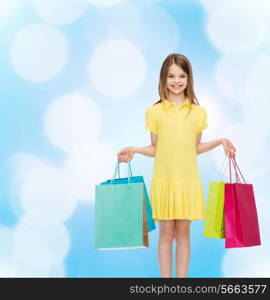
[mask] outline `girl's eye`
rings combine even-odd
[[[186,75],[182,75],[179,77],[183,78],[188,77]],[[168,75],[169,78],[174,77],[174,75]]]

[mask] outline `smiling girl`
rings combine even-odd
[[[174,238],[176,241],[176,277],[187,277],[190,258],[190,225],[192,220],[199,220],[205,217],[204,195],[197,160],[197,155],[211,150],[222,144],[226,156],[234,157],[236,149],[229,139],[221,138],[207,142],[201,142],[202,131],[208,127],[207,114],[205,109],[199,104],[194,92],[192,69],[190,62],[184,55],[172,53],[164,61],[160,70],[159,89],[160,100],[145,110],[145,128],[150,131],[151,145],[144,147],[136,147],[132,146],[124,148],[117,153],[118,162],[127,162],[131,160],[136,152],[150,157],[155,157],[153,173],[150,190],[150,200],[154,219],[159,225],[158,259],[159,259],[161,277],[172,277],[172,245]]]

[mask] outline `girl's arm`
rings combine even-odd
[[[143,155],[151,157],[155,157],[156,147],[153,145],[148,145],[150,146],[140,147],[133,147],[134,149],[134,153],[138,153]]]
[[[223,145],[224,151],[226,156],[234,156],[235,154],[236,149],[234,146],[231,142],[231,141],[225,138],[221,138],[211,141],[205,143],[201,143],[201,137],[202,133],[200,133],[199,135],[198,133],[196,144],[196,150],[197,154],[201,154],[202,153],[207,152],[215,148],[220,145]]]
[[[217,139],[215,140],[203,143],[198,143],[196,146],[196,150],[197,154],[199,154],[210,151],[211,150],[222,144],[222,139]]]
[[[155,157],[157,140],[157,135],[151,132],[151,145],[143,147],[138,147],[132,146],[124,148],[117,153],[119,163],[120,162],[127,162],[133,159],[134,154],[137,153],[142,154],[146,156],[153,157]]]
[[[144,147],[135,147],[133,146],[127,147],[121,150],[117,153],[118,161],[121,162],[126,162],[131,161],[135,153],[139,153],[147,156],[154,157],[155,157],[156,151],[157,139],[157,135],[151,132],[151,145]]]

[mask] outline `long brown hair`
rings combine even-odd
[[[168,55],[164,61],[161,68],[158,89],[160,100],[153,104],[155,104],[160,103],[164,98],[168,100],[168,90],[166,85],[169,68],[172,64],[176,64],[177,65],[186,73],[187,73],[188,78],[187,85],[186,89],[184,91],[184,95],[188,97],[193,104],[199,105],[199,103],[196,97],[194,90],[192,67],[188,59],[184,55],[176,53],[171,53],[173,54]]]

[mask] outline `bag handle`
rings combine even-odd
[[[230,183],[232,183],[231,167],[231,163],[234,169],[235,175],[235,177],[236,183],[240,183],[240,182],[237,170],[235,166],[235,165],[230,157],[229,158],[229,165],[230,179]]]
[[[246,184],[246,182],[243,175],[242,174],[242,173],[235,159],[235,156],[234,158],[233,156],[232,161],[235,165],[237,169],[238,169],[241,176],[245,184]]]
[[[229,162],[230,172],[230,183],[232,182],[231,177],[231,162],[234,168],[236,178],[236,182],[238,183],[242,183],[240,181],[240,178],[237,170],[239,170],[239,171],[244,182],[246,185],[246,182],[243,176],[237,163],[236,162],[235,157],[229,157],[229,160],[230,164]]]
[[[120,162],[118,161],[117,161],[113,175],[111,180],[110,183],[111,184],[115,181],[116,177],[117,173],[118,174],[118,178],[120,178],[120,170],[119,166]],[[132,172],[131,168],[130,161],[128,161],[128,185],[130,182],[130,177],[132,177]]]
[[[219,170],[217,176],[215,177],[217,182],[220,180],[221,181],[224,177],[224,175],[227,169],[228,165],[228,161],[227,160],[227,164],[225,164],[227,159],[226,156],[225,158],[222,165]],[[222,172],[223,169],[223,174]]]

